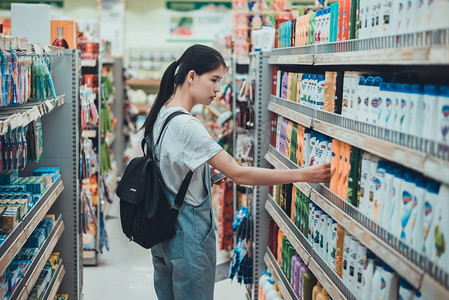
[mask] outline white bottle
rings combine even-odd
[[[417,177],[415,181],[415,192],[413,196],[415,201],[413,201],[415,208],[413,209],[411,218],[412,218],[413,227],[411,235],[411,244],[410,242],[411,247],[421,253],[423,248],[424,224],[423,222],[425,213],[424,204],[424,199],[426,191],[426,183],[423,177]]]
[[[350,251],[352,247],[352,238],[351,234],[346,231],[345,236],[344,252],[343,259],[344,259],[343,264],[343,280],[349,287],[349,267],[350,255]]]
[[[386,98],[387,94],[386,91],[387,87],[387,83],[383,82],[381,82],[379,88],[379,106],[377,120],[377,125],[380,127],[384,127],[386,126],[386,122],[385,120],[387,111],[386,102]]]
[[[281,130],[281,126],[283,119],[284,118],[280,115],[278,115],[277,126],[276,144],[276,148],[279,152],[280,150],[280,142],[281,138],[280,134]]]
[[[352,72],[347,71],[346,70],[344,74],[343,85],[343,93],[342,98],[343,96],[342,110],[341,115],[349,118],[351,116],[350,95],[350,86],[352,82],[351,78]]]
[[[365,18],[366,13],[365,8],[366,4],[369,3],[369,0],[360,0],[359,7],[359,25],[358,23],[359,29],[359,39],[361,39],[365,38]]]
[[[428,258],[434,257],[434,242],[431,237],[432,236],[430,230],[432,229],[436,213],[437,200],[440,187],[438,183],[431,181],[427,182],[427,188],[425,196],[425,202],[424,207],[425,211],[424,220],[424,243],[423,252]]]
[[[385,105],[386,109],[385,120],[385,127],[389,129],[394,129],[395,105],[396,107],[396,94],[395,92],[396,88],[396,84],[392,83],[387,83],[387,85],[385,91],[384,90],[385,96]]]
[[[381,275],[381,280],[380,295],[379,299],[382,300],[396,300],[398,299],[399,287],[399,277],[394,271],[391,267],[386,264],[384,264]]]
[[[268,270],[264,270],[266,271],[263,271],[263,275],[260,277],[259,282],[259,298],[260,300],[263,294],[263,288],[267,281],[271,279],[271,274]]]
[[[362,103],[362,108],[360,111],[362,120],[360,121],[369,123],[370,117],[370,101],[372,97],[375,87],[373,87],[374,80],[374,76],[368,76],[366,79],[365,84],[365,88],[364,97]]]
[[[397,84],[396,87],[396,94],[395,117],[395,121],[394,130],[399,131],[401,131],[401,125],[404,118],[406,103],[405,99],[406,95],[404,84]]]
[[[438,100],[438,109],[437,107],[438,114],[437,121],[438,135],[437,140],[444,144],[449,145],[449,86],[441,86],[440,88]]]
[[[308,166],[313,166],[316,158],[315,155],[315,150],[317,139],[317,133],[313,131],[312,131],[310,139],[310,144],[308,152],[309,152],[309,161],[307,165]],[[307,150],[306,148],[305,150]]]
[[[327,145],[327,152],[325,162],[327,163],[331,163],[332,153],[332,140],[334,139],[330,138]]]
[[[405,13],[405,23],[406,21],[405,28],[405,32],[408,33],[412,33],[417,31],[417,22],[413,19],[414,15],[415,7],[416,6],[418,5],[418,1],[406,0]]]
[[[279,294],[279,290],[276,283],[273,286],[274,289],[269,291],[266,295],[266,300],[273,300],[277,298]]]
[[[313,235],[314,229],[314,225],[313,227],[314,221],[313,223],[315,212],[315,206],[313,202],[311,200],[309,203],[309,214],[308,239],[309,243],[313,246],[314,241],[313,239],[314,233]]]
[[[319,158],[316,164],[325,163],[328,157],[328,149],[329,139],[327,136],[323,135],[321,135],[319,145],[318,143],[319,153]]]
[[[326,242],[325,249],[323,257],[324,261],[326,261],[328,264],[331,250],[332,230],[332,225],[334,221],[330,216],[328,216],[327,223]]]
[[[304,168],[309,166],[310,158],[310,153],[309,148],[310,150],[311,131],[308,127],[307,129],[306,127],[304,135],[304,139],[303,152],[304,152],[303,159],[303,166]]]
[[[358,87],[361,75],[359,72],[352,72],[351,75],[350,80],[349,103],[350,113],[349,117],[352,119],[356,119],[355,115],[357,112],[358,106],[357,101],[358,91]]]
[[[395,12],[397,19],[396,18],[397,24],[397,31],[399,34],[403,34],[406,33],[406,9],[407,1],[409,0],[397,0],[396,3],[396,14]]]
[[[321,216],[324,212],[320,209],[317,206],[317,209],[315,209],[315,214],[313,222],[314,224],[313,243],[312,246],[319,254],[319,241],[321,229]]]
[[[400,238],[408,244],[412,243],[411,242],[411,234],[413,226],[412,219],[412,215],[415,208],[413,203],[416,190],[415,189],[415,177],[413,174],[406,172],[404,175],[404,180],[401,191],[401,206],[400,210],[401,226],[402,230],[400,234]]]
[[[356,267],[355,282],[355,286],[354,290],[357,295],[361,296],[362,291],[363,287],[363,276],[365,259],[367,255],[367,248],[360,243],[358,248],[356,262],[357,262]]]
[[[402,84],[401,87],[401,110],[400,127],[400,131],[403,132],[407,132],[409,127],[411,127],[411,123],[406,122],[410,120],[410,113],[411,109],[410,106],[411,86],[408,84]]]
[[[386,194],[385,180],[386,166],[386,162],[382,161],[379,161],[375,178],[374,204],[374,209],[373,220],[378,223],[380,223],[380,219],[382,215],[384,207],[384,202],[387,201]]]
[[[337,235],[338,223],[334,220],[332,223],[332,228],[330,246],[330,250],[328,254],[328,261],[329,265],[333,268],[335,267],[335,255],[337,243]]]
[[[371,165],[371,159],[372,155],[370,153],[364,152],[362,156],[361,172],[360,195],[359,211],[363,214],[365,215],[367,214],[369,197],[369,177]]]
[[[380,89],[380,84],[383,80],[383,78],[379,76],[376,76],[373,81],[373,83],[370,91],[371,93],[369,101],[369,117],[368,121],[369,123],[374,125],[378,125],[379,113],[381,108]]]
[[[389,165],[386,166],[385,179],[384,181],[385,185],[385,198],[383,202],[383,207],[381,217],[379,224],[386,229],[389,230],[391,223],[391,218],[393,207],[393,188],[394,170],[393,166]]]
[[[410,115],[409,124],[411,125],[407,131],[410,135],[411,134],[415,135],[421,138],[423,130],[423,112],[424,108],[423,95],[423,89],[421,85],[416,84],[411,86],[411,90],[410,99],[411,103],[410,110]]]
[[[393,101],[393,109],[392,113],[393,113],[391,122],[391,127],[389,127],[390,129],[398,131],[400,126],[400,116],[399,118],[400,112],[400,101],[399,88],[399,84],[393,84],[393,90],[390,91]]]
[[[356,104],[353,112],[356,120],[360,121],[364,121],[363,111],[364,107],[365,91],[366,91],[365,86],[365,80],[366,82],[365,76],[361,76],[357,87],[357,100],[355,104]]]
[[[391,29],[395,26],[394,11],[395,13],[394,4],[395,1],[391,0],[384,0],[382,6],[382,12],[381,16],[382,20],[382,36],[391,35],[393,29]]]
[[[438,86],[432,85],[424,85],[424,95],[423,100],[424,104],[423,119],[423,136],[432,139],[436,139],[435,133],[437,130],[437,122],[438,118],[436,117],[438,113]]]
[[[359,249],[360,244],[357,239],[353,236],[351,239],[351,247],[349,251],[349,259],[348,264],[349,274],[348,278],[349,286],[352,291],[356,291],[357,282],[357,278],[356,280],[358,264],[357,256]]]
[[[266,297],[267,296],[269,292],[274,290],[274,286],[275,282],[274,280],[268,279],[264,286],[263,287],[263,294],[265,299]]]
[[[430,233],[434,248],[433,254],[434,252],[433,262],[447,273],[449,270],[449,251],[446,244],[449,236],[449,186],[442,184],[440,187],[437,200],[436,209],[435,219]]]
[[[360,290],[358,295],[360,299],[371,299],[371,298],[373,294],[373,287],[374,265],[374,261],[375,257],[373,253],[369,250],[367,250],[366,253],[366,262],[364,263],[362,277],[362,286]]]
[[[374,194],[376,187],[376,175],[379,159],[380,161],[379,157],[373,155],[370,159],[370,165],[371,163],[370,169],[369,167],[370,172],[368,175],[368,198],[366,216],[371,219],[373,219],[375,209],[374,204]]]
[[[386,229],[399,238],[401,229],[400,215],[401,199],[401,192],[403,181],[403,173],[400,169],[396,169],[394,174],[393,185],[393,191],[391,221],[390,226]]]
[[[405,279],[401,279],[400,282],[399,295],[399,299],[402,300],[414,300],[415,291],[413,288]]]
[[[376,258],[375,261],[375,268],[373,277],[372,282],[372,300],[379,300],[380,298],[381,284],[381,279],[383,262],[378,258]],[[365,299],[369,299],[369,293],[368,295],[365,291],[365,296],[368,296],[367,298],[362,298]]]
[[[324,258],[326,254],[325,247],[326,243],[326,239],[328,228],[327,229],[328,218],[329,218],[327,214],[323,212],[321,215],[320,220],[321,225],[320,229],[320,233],[318,247],[318,252],[320,255],[320,256]]]

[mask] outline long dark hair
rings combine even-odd
[[[170,64],[164,73],[161,82],[158,94],[147,118],[143,126],[145,129],[144,136],[149,136],[152,131],[158,115],[161,109],[173,95],[175,87],[184,83],[189,72],[193,70],[198,76],[214,70],[222,66],[226,69],[226,65],[223,56],[216,50],[207,46],[197,44],[189,47],[178,60]],[[175,72],[178,67],[176,75]]]

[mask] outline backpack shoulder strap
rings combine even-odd
[[[172,119],[177,116],[182,114],[187,115],[187,113],[182,111],[175,111],[167,117],[162,127],[158,138],[156,143],[155,143],[153,148],[152,144],[153,146],[152,137],[152,131],[149,136],[150,137],[144,137],[141,143],[142,151],[145,156],[145,145],[147,146],[147,150],[156,148],[160,141],[165,128]]]

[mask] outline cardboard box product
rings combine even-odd
[[[20,208],[11,206],[6,209],[1,218],[2,228],[2,233],[10,233],[17,225],[19,221],[18,217],[19,213],[19,209]]]

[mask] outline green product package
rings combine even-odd
[[[292,128],[291,143],[290,150],[291,148],[290,155],[290,160],[295,163],[297,160],[297,136],[298,124],[296,123],[295,122]]]
[[[350,10],[349,25],[349,39],[355,39],[355,35],[357,24],[357,19],[356,21],[357,13],[357,0],[351,0]]]
[[[309,206],[310,200],[307,196],[303,195],[303,200],[304,198],[303,204],[304,202],[303,211],[303,224],[304,222],[303,229],[303,233],[306,238],[307,239],[308,239],[309,225]]]
[[[290,282],[291,282],[291,275],[292,277],[291,270],[291,262],[293,257],[296,253],[296,251],[292,244],[289,242],[288,262],[287,273],[287,277]]]
[[[348,184],[347,197],[348,202],[352,204],[353,206],[357,207],[357,201],[358,181],[357,175],[359,167],[360,150],[357,148],[352,146],[350,150],[350,168],[348,180]]]
[[[358,39],[359,37],[359,29],[360,21],[359,17],[360,9],[360,0],[355,0],[356,2],[355,23],[355,37],[353,38]]]
[[[337,41],[338,23],[338,18],[339,2],[337,2],[332,4],[331,5],[331,23],[330,42],[335,42]]]
[[[316,26],[315,20],[316,14],[317,13],[313,12],[311,14],[310,12],[309,23],[309,34],[308,39],[309,37],[308,44],[310,45],[314,44],[315,40],[315,24]]]

